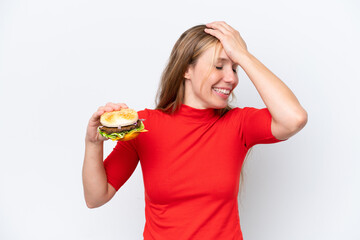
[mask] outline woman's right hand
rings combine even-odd
[[[123,108],[128,108],[128,106],[124,103],[113,103],[109,102],[104,106],[99,107],[97,111],[92,115],[89,121],[86,134],[85,141],[93,143],[101,143],[106,140],[108,140],[108,138],[106,138],[100,135],[98,131],[98,127],[101,125],[100,121],[100,117],[103,113],[108,112],[117,111]]]

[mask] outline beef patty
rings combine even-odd
[[[100,126],[100,129],[101,131],[107,133],[105,134],[117,133],[121,132],[128,131],[132,130],[136,128],[139,128],[141,124],[141,122],[139,119],[136,124],[137,125],[133,124],[128,126],[124,126],[120,129],[116,127],[110,127]]]

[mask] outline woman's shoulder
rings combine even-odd
[[[245,108],[235,107],[233,107],[233,108],[226,112],[223,116],[224,117],[232,117],[236,115],[240,115],[243,114]]]
[[[226,121],[232,121],[235,119],[242,120],[247,117],[246,116],[259,109],[252,107],[233,107],[233,108],[226,112],[222,117],[223,120]]]
[[[138,111],[139,120],[140,119],[144,122],[145,128],[150,132],[148,132],[138,139],[145,139],[149,137],[153,136],[153,134],[157,135],[159,131],[163,131],[164,128],[169,128],[167,127],[171,126],[172,122],[168,115],[160,110],[155,109],[151,109],[145,108],[145,109]]]
[[[235,107],[229,110],[225,115],[244,115],[248,113],[249,112],[257,111],[258,110],[262,110],[259,108],[251,107],[245,106],[247,107]]]
[[[150,118],[154,118],[165,115],[167,114],[163,112],[162,111],[157,109],[152,109],[146,108],[142,110],[139,110],[138,112],[139,118],[142,119]]]

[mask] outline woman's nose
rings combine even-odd
[[[234,84],[235,82],[236,84],[237,79],[237,75],[232,69],[228,71],[227,70],[225,75],[224,77],[224,81],[230,83]]]

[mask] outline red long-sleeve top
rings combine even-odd
[[[146,221],[143,234],[145,240],[239,240],[243,239],[240,224],[237,200],[240,172],[247,151],[256,144],[274,143],[282,141],[273,136],[271,130],[271,116],[267,108],[259,109],[250,107],[240,108],[234,108],[221,117],[215,114],[214,109],[198,109],[182,104],[179,110],[174,114],[169,114],[156,110],[146,109],[138,112],[140,119],[145,119],[144,124],[148,132],[140,134],[136,139],[125,142],[119,141],[113,150],[104,161],[108,181],[117,191],[131,176],[140,160],[145,190],[145,213]]]

